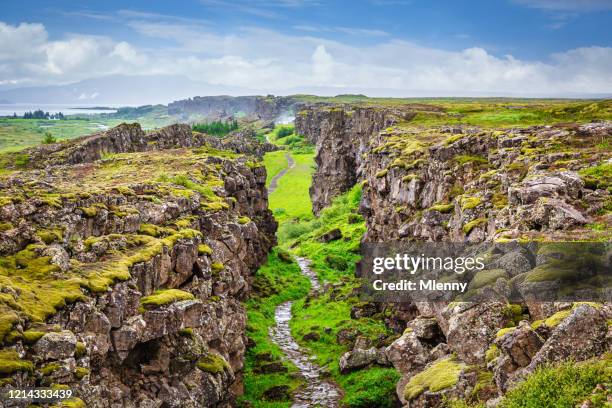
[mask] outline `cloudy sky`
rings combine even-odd
[[[3,0],[0,18],[0,91],[23,87],[59,85],[117,75],[170,76],[213,86],[280,94],[320,91],[327,94],[357,92],[373,95],[488,95],[571,96],[612,93],[612,0],[368,0],[358,1],[288,0],[94,1],[23,1]],[[105,91],[101,89],[81,96],[93,100]]]

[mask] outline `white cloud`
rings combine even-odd
[[[535,8],[547,10],[568,11],[584,12],[588,11],[612,9],[612,1],[608,0],[512,0],[516,3]]]
[[[38,24],[0,25],[0,86],[66,83],[113,74],[160,74],[183,75],[191,79],[218,85],[256,89],[276,93],[284,93],[316,88],[339,89],[366,93],[370,90],[388,90],[394,94],[412,95],[415,90],[440,95],[474,94],[479,93],[500,94],[553,95],[581,93],[612,93],[612,47],[583,47],[552,55],[541,61],[524,61],[511,56],[497,56],[477,47],[454,51],[423,47],[411,42],[382,36],[375,45],[351,45],[318,37],[314,31],[298,37],[256,28],[244,28],[227,35],[218,34],[205,24],[194,22],[159,22],[139,17],[129,25],[142,35],[171,41],[173,45],[144,48],[106,37],[74,36],[50,42],[44,26]],[[83,96],[92,100],[95,96],[90,93]]]

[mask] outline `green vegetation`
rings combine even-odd
[[[290,154],[283,150],[279,150],[277,151],[269,152],[264,155],[263,162],[266,168],[267,172],[266,186],[268,187],[272,179],[280,172],[288,167],[287,155]]]
[[[268,389],[275,386],[288,385],[292,391],[305,382],[297,375],[297,369],[289,361],[284,361],[283,365],[287,368],[287,372],[265,373],[257,372],[262,364],[281,361],[283,353],[269,337],[269,328],[275,325],[274,314],[276,306],[286,301],[295,300],[303,297],[308,293],[310,286],[309,280],[301,273],[298,265],[281,249],[276,248],[269,254],[267,263],[258,270],[255,276],[254,287],[255,296],[247,302],[248,325],[247,334],[255,343],[255,347],[248,349],[246,354],[244,384],[246,393],[242,399],[251,403],[253,407],[287,407],[291,406],[291,401],[277,402],[264,402],[263,393]]]
[[[33,362],[20,358],[16,350],[0,350],[0,375],[9,375],[16,372],[20,371],[31,372],[33,371]]]
[[[223,121],[218,120],[209,122],[194,124],[192,127],[193,130],[199,132],[217,136],[223,136],[228,134],[233,131],[238,129],[239,126],[237,120],[227,121]]]
[[[310,199],[308,189],[310,186],[314,162],[312,154],[299,154],[291,153],[296,165],[287,171],[285,175],[278,180],[277,188],[269,198],[269,204],[277,220],[281,223],[288,219],[312,219]]]
[[[404,396],[407,400],[411,400],[417,397],[423,392],[427,390],[434,392],[442,390],[453,386],[458,382],[459,376],[464,367],[462,364],[457,363],[453,357],[438,361],[423,371],[412,377],[405,387]]]
[[[214,353],[210,353],[205,356],[199,359],[196,365],[200,370],[213,374],[218,374],[222,373],[226,370],[229,369],[229,365],[225,359],[221,355]]]
[[[42,143],[45,144],[49,144],[56,143],[57,141],[57,139],[49,132],[45,132]]]
[[[504,408],[535,408],[545,406],[564,408],[572,408],[581,403],[588,398],[597,406],[605,406],[606,396],[601,394],[591,395],[597,384],[609,384],[612,379],[610,368],[611,360],[609,355],[602,360],[594,360],[582,363],[567,362],[556,366],[546,366],[538,369],[524,381],[507,393],[499,407]]]
[[[474,228],[487,224],[488,220],[489,219],[483,218],[479,218],[466,223],[463,227],[463,231],[465,234],[469,234]]]
[[[179,301],[186,300],[190,300],[194,299],[194,295],[192,293],[184,291],[177,289],[166,289],[164,290],[158,290],[151,295],[147,296],[141,298],[141,305],[146,309],[153,308],[170,304]]]

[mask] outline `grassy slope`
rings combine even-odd
[[[311,209],[311,204],[308,190],[310,186],[314,163],[313,154],[308,153],[300,154],[291,153],[296,165],[291,169],[279,180],[277,190],[269,196],[270,207],[273,211],[278,221],[282,223],[287,220],[294,218],[304,219],[308,219],[312,218]]]
[[[278,151],[270,152],[265,154],[264,159],[264,164],[266,168],[267,172],[266,186],[268,186],[275,175],[276,175],[288,166],[288,164],[285,151],[280,150]]]
[[[153,111],[140,116],[130,117],[115,117],[109,114],[89,115],[71,115],[65,120],[16,119],[0,118],[0,152],[18,151],[28,147],[38,145],[42,142],[45,132],[50,132],[58,141],[71,139],[101,131],[105,127],[112,127],[124,122],[139,122],[144,129],[150,129],[167,125],[174,122],[174,119],[157,111]]]

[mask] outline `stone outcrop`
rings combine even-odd
[[[7,387],[20,388],[61,384],[71,388],[90,407],[206,407],[229,406],[241,388],[241,373],[246,343],[246,312],[241,302],[249,295],[251,278],[275,242],[276,224],[268,208],[265,170],[256,157],[239,153],[257,153],[261,147],[243,145],[236,137],[227,145],[209,144],[204,135],[192,134],[188,127],[176,125],[146,134],[136,125],[121,125],[105,133],[27,151],[29,162],[3,174],[0,184],[0,220],[3,226],[0,236],[0,313],[2,393]],[[231,146],[234,151],[220,149]]]
[[[347,191],[357,183],[363,183],[360,211],[366,222],[365,242],[413,241],[444,241],[476,244],[489,241],[539,240],[558,241],[571,240],[608,241],[612,228],[609,168],[612,154],[601,142],[612,139],[612,122],[596,122],[580,125],[536,126],[524,128],[489,130],[464,126],[420,126],[410,122],[417,112],[428,109],[428,114],[436,115],[435,109],[416,105],[394,106],[308,106],[296,116],[296,130],[316,146],[316,168],[310,193],[315,213],[330,204],[333,198]],[[397,386],[398,397],[406,407],[441,406],[446,398],[477,398],[494,406],[501,395],[540,365],[569,360],[581,361],[599,357],[612,348],[610,330],[604,323],[611,317],[609,305],[533,301],[531,293],[555,293],[559,276],[542,266],[544,257],[560,255],[535,252],[518,246],[514,248],[491,247],[491,269],[480,278],[502,295],[500,300],[477,303],[419,301],[396,305],[392,327],[402,335],[385,349],[386,358],[403,376]],[[372,364],[374,351],[354,349],[342,358],[343,368]],[[452,384],[441,387],[434,379],[447,375],[449,369],[453,374]],[[480,289],[475,279],[469,289],[475,293]]]
[[[172,102],[168,106],[168,114],[178,116],[187,119],[190,115],[195,114],[215,119],[223,119],[241,114],[269,121],[275,120],[280,116],[292,110],[297,101],[290,97],[275,97],[271,95],[267,96],[240,96],[236,97],[228,96],[213,96],[195,97]]]

